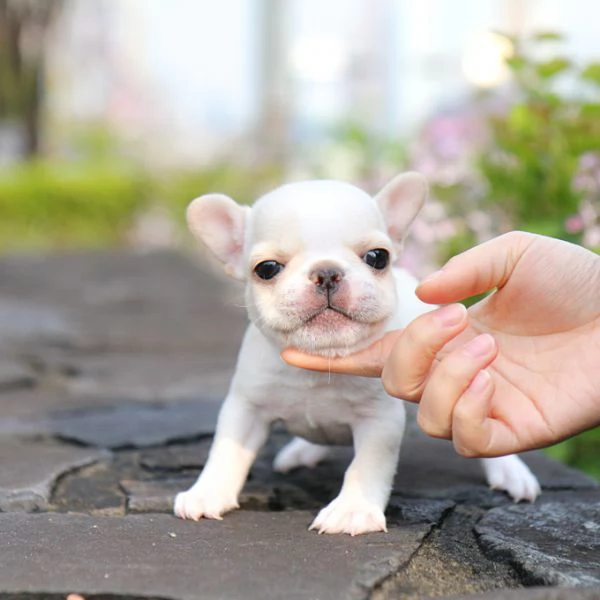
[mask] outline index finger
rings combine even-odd
[[[387,333],[366,349],[350,355],[342,357],[329,358],[308,354],[293,348],[287,348],[281,354],[282,359],[287,363],[293,366],[316,371],[355,375],[366,377],[380,377],[385,363],[403,330],[394,330]]]

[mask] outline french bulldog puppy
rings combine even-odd
[[[368,346],[387,330],[404,326],[433,307],[421,303],[414,294],[417,281],[405,271],[393,267],[408,229],[427,197],[426,179],[415,172],[398,175],[374,198],[356,187],[336,181],[309,181],[285,185],[261,197],[250,209],[223,195],[205,195],[191,202],[187,212],[188,223],[195,236],[215,255],[230,276],[246,281],[246,301],[250,322],[242,344],[231,388],[223,404],[208,461],[194,486],[176,496],[174,513],[183,519],[218,518],[238,507],[238,497],[257,453],[266,440],[272,423],[280,420],[295,437],[275,458],[274,469],[283,473],[301,466],[312,467],[327,456],[331,445],[354,445],[354,457],[346,472],[340,494],[317,515],[310,527],[320,533],[360,534],[386,530],[384,510],[390,495],[405,424],[404,402],[387,396],[379,379],[304,371],[285,364],[279,357],[283,348],[294,347],[328,357],[346,355]],[[539,494],[539,483],[527,467],[516,455],[482,461],[489,484],[506,491],[516,500],[532,500]]]

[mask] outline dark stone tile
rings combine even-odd
[[[216,425],[219,403],[212,400],[199,400],[195,401],[174,402],[167,405],[157,404],[124,403],[110,407],[104,407],[96,409],[89,408],[78,410],[57,411],[39,423],[39,430],[59,438],[90,446],[109,448],[138,448],[165,444],[171,441],[190,439],[212,434]]]
[[[578,496],[574,493],[562,502],[540,502],[533,504],[520,504],[495,508],[486,513],[476,527],[480,543],[486,554],[511,563],[522,573],[525,583],[531,585],[566,586],[600,586],[600,495]]]
[[[12,439],[0,439],[0,512],[26,512],[43,511],[47,509],[51,493],[56,481],[70,471],[106,458],[110,455],[104,451],[65,446],[49,443],[41,443]]]
[[[193,476],[186,478],[181,478],[154,480],[121,480],[121,487],[127,495],[127,508],[130,513],[154,513],[159,512],[168,513],[172,513],[174,497],[179,492],[190,487],[194,480]]]
[[[210,437],[199,441],[185,444],[173,444],[156,448],[145,449],[140,452],[139,459],[140,466],[152,472],[179,472],[191,470],[198,474],[205,463],[212,444],[212,437]]]

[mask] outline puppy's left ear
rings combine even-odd
[[[416,172],[407,172],[397,176],[374,197],[384,217],[390,238],[400,245],[410,226],[423,206],[428,194],[428,185],[424,176]]]

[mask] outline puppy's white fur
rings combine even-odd
[[[352,185],[331,181],[310,181],[286,185],[260,198],[252,208],[242,207],[224,195],[207,195],[192,201],[187,213],[191,231],[213,252],[230,275],[246,281],[246,301],[251,322],[243,341],[231,387],[220,414],[215,437],[206,466],[193,487],[175,497],[175,515],[196,520],[202,517],[218,519],[238,505],[238,497],[249,470],[274,421],[282,421],[295,438],[275,457],[274,468],[282,473],[300,466],[313,466],[326,457],[329,445],[354,444],[355,456],[347,470],[340,494],[318,514],[311,527],[322,533],[348,533],[352,535],[386,530],[384,511],[389,497],[405,424],[404,403],[385,394],[380,380],[306,371],[285,365],[278,356],[283,348],[292,346],[324,356],[346,355],[367,346],[389,329],[402,327],[432,307],[421,303],[414,294],[417,281],[407,272],[390,266],[375,268],[365,262],[366,254],[375,249],[388,252],[392,263],[396,258],[407,230],[424,202],[428,191],[424,178],[414,172],[398,176],[374,198]],[[534,499],[540,490],[536,479],[519,458],[513,456],[482,461],[489,484],[505,490],[516,499]],[[255,267],[265,261],[276,261],[281,271],[265,281],[256,274]]]

